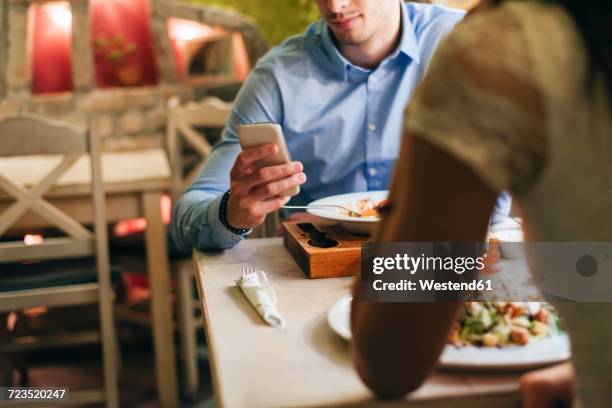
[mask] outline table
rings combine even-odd
[[[308,280],[283,246],[281,238],[248,239],[231,250],[215,252],[194,252],[194,265],[208,343],[214,390],[219,405],[225,407],[287,407],[388,406],[469,408],[488,407],[519,407],[518,374],[484,374],[436,370],[421,388],[404,400],[387,402],[374,400],[353,369],[350,354],[350,346],[327,327],[326,312],[337,299],[350,292],[353,278]],[[243,262],[253,264],[266,272],[278,295],[279,309],[287,321],[287,329],[281,330],[267,326],[236,287],[233,281],[239,277]]]
[[[148,221],[145,236],[148,268],[150,276],[153,332],[159,403],[163,407],[178,407],[176,363],[174,350],[170,274],[170,268],[167,253],[166,231],[161,218],[160,200],[163,193],[170,190],[170,172],[165,152],[161,148],[143,151],[123,152],[106,152],[102,154],[103,179],[106,193],[106,217],[108,222],[115,222],[124,219],[143,217]],[[49,202],[81,223],[92,223],[94,217],[90,192],[89,158],[83,156],[59,179],[57,185],[44,196]],[[0,159],[0,172],[12,181],[25,186],[34,185],[55,166],[61,158],[49,156],[25,157]],[[44,228],[49,226],[48,222],[35,214],[31,213],[15,224],[15,228]],[[0,211],[10,204],[5,197],[0,196]]]

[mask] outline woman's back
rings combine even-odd
[[[527,1],[505,3],[497,7],[477,12],[461,23],[440,48],[421,90],[411,107],[406,126],[409,133],[416,134],[469,165],[483,181],[495,191],[510,190],[524,217],[527,241],[544,242],[612,242],[612,131],[610,99],[601,74],[588,84],[589,60],[581,35],[573,21],[563,8],[553,5]],[[612,326],[607,320],[612,313],[612,303],[556,303],[571,335],[580,398],[585,407],[612,407]]]
[[[529,222],[528,239],[535,241],[599,241],[612,242],[612,136],[611,109],[603,78],[599,76],[589,88],[587,84],[588,59],[581,37],[571,19],[563,10],[557,7],[528,2],[524,3],[511,3],[505,6],[521,20],[532,64],[532,74],[536,79],[543,106],[545,137],[542,169],[525,196],[520,199],[522,209]]]

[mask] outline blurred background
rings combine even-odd
[[[318,19],[319,15],[317,7],[314,0],[286,0],[280,1],[258,0],[197,0],[193,3],[207,4],[235,10],[251,17],[255,22],[269,45],[273,46],[289,36],[302,32],[309,23]],[[468,9],[472,8],[478,0],[435,0],[433,1],[419,1],[421,2],[441,4],[447,6]]]
[[[319,14],[314,0],[284,0],[280,1],[258,0],[195,0],[194,4],[207,4],[235,10],[252,18],[268,43],[271,47],[289,36],[302,32],[307,25],[318,18]]]

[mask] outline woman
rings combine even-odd
[[[595,241],[612,242],[612,135],[611,114],[612,86],[611,5],[609,1],[553,0],[545,2],[507,1],[478,11],[461,23],[440,47],[421,88],[410,106],[405,125],[407,135],[398,162],[390,198],[390,210],[383,218],[377,238],[381,241],[482,241],[485,237],[490,214],[499,191],[510,190],[524,217],[526,239],[530,241]],[[399,397],[418,388],[437,360],[459,307],[450,303],[360,303],[356,290],[352,313],[355,365],[364,382],[380,397]],[[609,322],[612,304],[577,303],[557,305],[571,337],[578,403],[585,407],[612,407],[612,326]],[[572,372],[566,365],[552,374],[568,379]],[[531,406],[545,408],[544,402],[540,401]]]

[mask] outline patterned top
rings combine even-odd
[[[587,86],[588,59],[580,34],[570,16],[559,6],[534,2],[507,2],[500,6],[479,11],[468,17],[440,46],[421,88],[415,95],[405,125],[408,132],[424,139],[464,162],[494,191],[510,190],[524,217],[527,240],[545,242],[612,242],[612,131],[610,104],[602,77],[596,78],[592,89]],[[556,303],[570,334],[580,400],[585,407],[612,407],[612,327],[609,323],[612,303]]]

